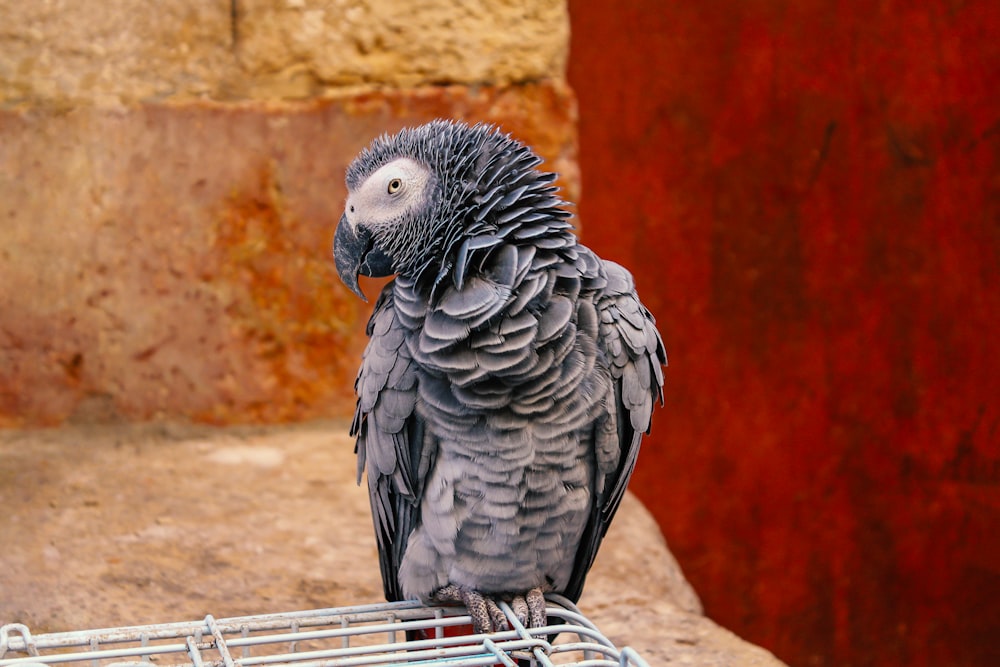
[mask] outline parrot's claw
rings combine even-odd
[[[547,621],[544,596],[541,589],[536,587],[521,595],[502,595],[486,594],[456,585],[451,584],[436,591],[433,596],[434,601],[445,603],[460,603],[465,605],[470,615],[475,632],[479,634],[487,634],[508,630],[510,626],[505,615],[497,603],[497,599],[509,601],[515,616],[521,624],[531,628],[543,627]]]
[[[542,589],[537,587],[528,591],[526,595],[526,602],[529,612],[528,627],[535,628],[542,627],[547,624],[546,603]]]
[[[515,616],[522,625],[528,625],[529,609],[524,596],[520,595],[515,595],[510,603]]]
[[[515,595],[511,600],[511,606],[515,616],[521,624],[529,628],[543,627],[547,622],[545,600],[541,588],[536,587],[528,591],[523,595]]]

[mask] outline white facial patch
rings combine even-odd
[[[362,224],[370,228],[375,228],[398,221],[413,210],[425,205],[427,198],[427,190],[431,181],[431,172],[426,166],[415,160],[408,158],[398,158],[381,167],[370,175],[359,187],[349,193],[345,207],[345,214],[352,227]]]

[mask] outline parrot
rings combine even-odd
[[[465,604],[476,632],[500,631],[510,627],[498,603],[507,602],[521,624],[534,629],[546,625],[545,593],[558,593],[577,603],[600,545],[622,500],[655,404],[663,404],[664,345],[653,316],[637,297],[633,276],[620,265],[600,258],[577,239],[568,202],[560,198],[556,173],[540,170],[542,160],[530,147],[491,124],[439,119],[375,138],[346,168],[346,205],[334,232],[333,259],[342,283],[366,302],[358,277],[393,277],[380,292],[367,325],[368,340],[355,381],[356,409],[349,433],[355,440],[359,486],[366,475],[385,596],[390,601],[415,599],[428,604]]]

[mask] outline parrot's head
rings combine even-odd
[[[563,220],[570,215],[558,207],[565,203],[555,196],[554,175],[534,169],[542,160],[524,145],[488,125],[439,120],[378,138],[355,158],[346,171],[347,200],[335,234],[334,255],[337,271],[345,285],[364,299],[357,276],[377,277],[400,274],[431,289],[449,275],[460,278],[465,268],[457,256],[469,257],[469,240],[504,235],[528,220],[550,218],[560,230],[570,226]]]

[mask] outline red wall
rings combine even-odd
[[[570,78],[579,98],[583,194],[580,206],[584,240],[600,253],[630,267],[668,342],[667,406],[657,414],[632,487],[652,509],[711,617],[795,665],[1000,665],[1000,365],[997,360],[1000,247],[1000,5],[994,1],[838,3],[827,1],[588,2],[570,1],[573,33]]]

